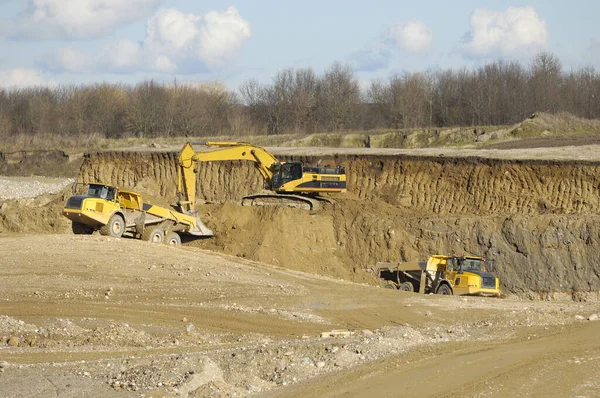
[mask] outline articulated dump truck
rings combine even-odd
[[[486,263],[484,258],[475,256],[464,256],[460,257],[441,255],[433,255],[425,262],[400,262],[394,263],[378,262],[374,270],[381,278],[387,281],[387,288],[410,292],[427,293],[433,293],[445,295],[478,295],[501,296],[499,279],[492,274],[486,271]]]
[[[97,230],[103,235],[116,237],[120,237],[125,234],[138,239],[159,243],[165,243],[173,245],[180,245],[181,241],[180,233],[204,237],[214,236],[213,231],[206,227],[195,214],[185,214],[166,208],[143,202],[141,194],[120,189],[104,184],[89,184],[87,194],[71,196],[67,201],[62,214],[72,221],[72,229],[75,234],[91,234]]]

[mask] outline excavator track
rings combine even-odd
[[[321,209],[321,203],[333,203],[330,199],[319,197],[310,197],[299,195],[277,194],[261,193],[263,194],[255,194],[246,196],[242,198],[242,206],[275,206],[297,208],[315,211]]]

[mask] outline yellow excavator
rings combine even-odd
[[[341,167],[304,166],[301,162],[281,162],[273,155],[263,148],[241,142],[202,142],[198,143],[186,143],[180,153],[178,161],[178,205],[183,213],[194,212],[197,175],[196,163],[201,162],[241,160],[253,161],[255,166],[265,181],[265,187],[271,193],[259,193],[242,198],[242,205],[278,205],[317,210],[319,202],[330,200],[317,195],[321,193],[346,192],[346,180],[345,169]],[[219,147],[215,151],[201,152],[194,150],[193,145],[203,145],[209,147]]]

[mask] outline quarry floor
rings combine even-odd
[[[591,397],[600,395],[599,302],[533,301],[512,297],[500,298],[418,295],[284,269],[191,247],[176,247],[98,236],[4,234],[0,236],[0,384],[3,396],[58,397],[135,397],[192,396],[197,397],[266,396],[270,397],[405,396],[474,396]]]
[[[73,236],[62,218],[49,216],[65,200],[58,193],[27,200],[10,189],[1,216],[14,209],[45,207],[27,216],[29,232],[0,231],[0,395],[7,397],[375,397],[417,396],[422,397],[511,397],[600,397],[600,302],[591,295],[572,300],[568,295],[554,295],[550,301],[534,300],[510,294],[500,298],[419,295],[383,289],[366,274],[363,283],[349,282],[343,273],[326,276],[290,269],[280,261],[256,261],[211,250],[214,244],[193,242],[176,247],[98,236]],[[575,159],[597,161],[600,157],[600,146],[571,151]],[[278,222],[290,216],[307,231],[297,212],[264,213]],[[241,222],[226,227],[232,237],[251,224]],[[21,180],[29,190],[39,189],[29,178]],[[306,266],[311,271],[323,270],[317,262]],[[549,153],[565,157],[565,150],[551,149]],[[318,237],[308,236],[303,241],[319,243]],[[230,252],[247,254],[242,247],[235,247]],[[253,235],[243,235],[248,247]],[[319,260],[329,255],[325,252],[315,254]],[[18,184],[21,179],[12,177],[9,184]],[[231,212],[232,204],[225,206],[223,213]],[[239,213],[251,220],[248,210]],[[263,239],[260,251],[270,242]],[[25,219],[16,217],[12,225]],[[210,221],[221,221],[216,215]]]

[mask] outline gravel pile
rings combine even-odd
[[[3,177],[0,177],[0,200],[28,198],[33,198],[48,193],[53,194],[58,193],[70,184],[74,183],[74,179],[49,179],[41,177],[37,177],[34,179],[15,179]]]

